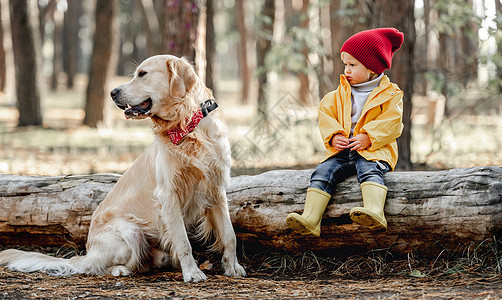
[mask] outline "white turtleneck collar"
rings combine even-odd
[[[358,84],[351,85],[351,94],[352,108],[351,119],[352,123],[351,130],[351,136],[352,136],[354,128],[359,119],[363,109],[365,103],[372,90],[378,86],[384,74],[382,73],[376,78],[370,81]]]

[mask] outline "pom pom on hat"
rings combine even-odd
[[[404,37],[403,33],[394,28],[378,28],[376,29],[366,30],[355,34],[345,41],[340,51],[340,52],[345,52],[351,55],[367,68],[376,73],[381,74],[385,70],[390,68],[393,54],[401,47]]]

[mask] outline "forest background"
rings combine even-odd
[[[315,166],[325,152],[317,127],[317,105],[324,94],[337,87],[343,67],[339,58],[339,48],[349,36],[363,29],[392,26],[405,33],[405,42],[394,57],[392,70],[384,72],[405,91],[404,121],[405,129],[398,141],[400,149],[399,169],[438,169],[484,165],[502,165],[502,125],[500,96],[502,91],[502,6],[500,0],[265,0],[255,1],[221,0],[0,0],[0,140],[0,172],[29,175],[86,174],[100,172],[124,172],[132,162],[151,143],[150,121],[127,121],[109,99],[109,91],[115,86],[128,80],[137,65],[148,56],[165,53],[187,57],[194,65],[199,75],[214,92],[223,118],[228,127],[232,151],[234,175],[255,173],[274,168],[306,168]]]

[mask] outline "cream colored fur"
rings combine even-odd
[[[187,232],[188,227],[195,226],[200,239],[214,241],[211,249],[222,252],[222,266],[226,276],[245,276],[245,272],[236,259],[236,239],[229,215],[225,188],[229,182],[231,161],[229,145],[223,125],[217,117],[217,112],[212,112],[200,122],[198,126],[176,146],[170,140],[165,131],[180,123],[185,126],[202,101],[213,98],[211,92],[197,76],[189,63],[174,56],[163,55],[151,57],[139,65],[132,80],[120,86],[111,93],[116,104],[124,108],[137,106],[147,99],[151,99],[151,109],[144,114],[135,115],[134,118],[151,117],[154,123],[155,140],[150,146],[123,175],[93,214],[88,236],[86,255],[69,259],[54,258],[37,253],[14,250],[6,250],[0,253],[0,264],[19,271],[43,271],[57,275],[81,273],[123,276],[136,272],[141,272],[170,263],[181,267],[185,282],[196,282],[205,280],[206,276],[198,267],[193,255]]]

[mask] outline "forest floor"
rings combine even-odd
[[[207,281],[196,283],[185,283],[179,270],[167,269],[123,277],[80,275],[65,277],[50,276],[43,273],[22,273],[0,268],[0,299],[486,299],[502,299],[502,243],[498,242],[492,243],[488,242],[477,246],[484,251],[472,251],[468,256],[454,258],[443,255],[434,260],[422,259],[410,255],[405,259],[386,259],[376,256],[356,256],[341,258],[316,256],[312,253],[305,253],[292,256],[276,253],[262,253],[240,257],[240,263],[246,268],[247,276],[240,278],[223,277],[219,257],[197,249],[194,253],[199,262],[204,261],[200,267],[208,277]],[[46,248],[32,248],[24,246],[23,250],[34,250],[53,255],[67,257],[56,249]]]
[[[116,278],[111,277],[78,275],[64,278],[54,277],[39,273],[16,273],[0,269],[0,299],[502,299],[502,282],[500,277],[486,279],[463,277],[443,279],[429,278],[385,278],[364,280],[331,278],[321,279],[304,279],[300,277],[283,278],[257,273],[250,273],[246,278],[232,278],[219,275],[209,275],[207,281],[200,283],[187,283],[177,280],[178,273],[160,272],[150,274]]]
[[[223,276],[216,260],[210,260],[214,267],[207,269],[208,281],[201,283],[183,283],[177,271],[165,270],[119,278],[81,275],[62,278],[38,273],[17,273],[0,267],[0,299],[296,299],[502,299],[502,244],[495,243],[497,249],[490,256],[493,263],[491,267],[479,268],[480,262],[475,259],[466,264],[460,264],[456,261],[433,259],[418,263],[412,259],[396,260],[382,266],[382,260],[371,258],[349,258],[324,271],[287,267],[291,260],[287,257],[273,255],[240,259],[249,273],[246,278],[231,278]],[[120,110],[107,103],[108,119],[96,130],[81,125],[83,117],[84,87],[81,83],[75,91],[48,92],[43,102],[44,127],[16,128],[17,114],[12,97],[0,94],[0,173],[32,175],[90,174],[104,172],[123,173],[152,141],[149,121],[125,121]],[[263,120],[255,116],[256,107],[238,104],[238,82],[220,86],[218,97],[220,114],[228,127],[233,156],[233,175],[260,173],[265,170],[281,168],[313,168],[324,154],[317,127],[317,108],[298,105],[291,87],[272,93],[268,129],[260,126]],[[440,97],[415,97],[412,118],[412,160],[416,169],[441,169],[489,165],[502,166],[502,129],[501,104],[498,97],[480,90],[473,90],[464,93],[449,103],[450,115],[444,118],[439,109]],[[322,265],[323,257],[314,258],[315,265]],[[119,78],[116,82],[125,82],[125,78]]]

